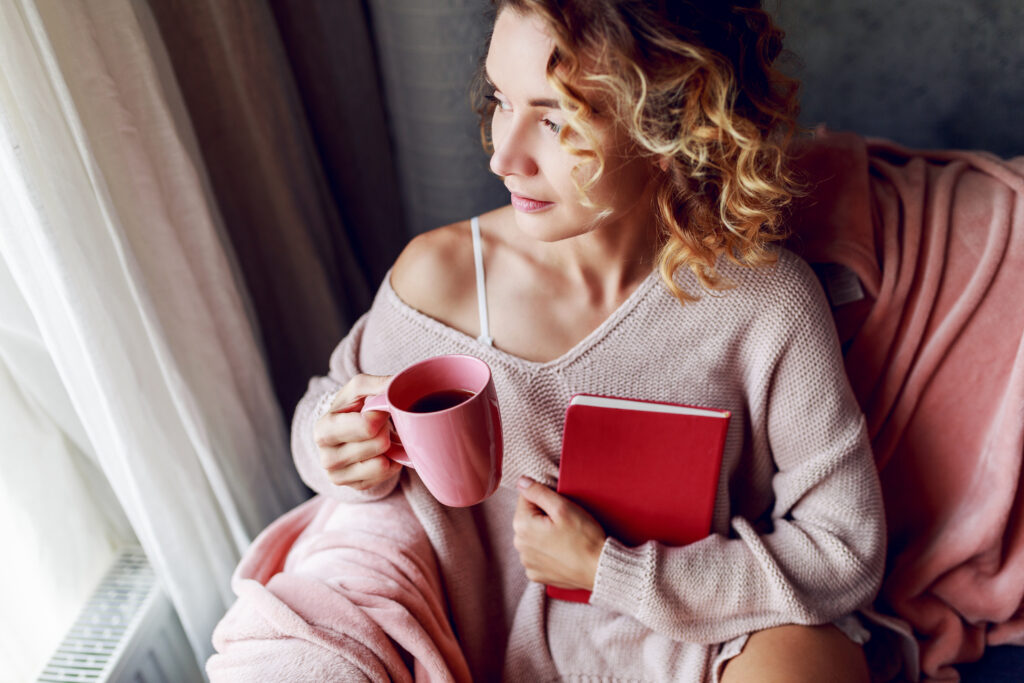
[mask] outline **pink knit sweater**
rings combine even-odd
[[[783,250],[776,266],[748,270],[723,261],[719,270],[737,285],[682,307],[653,272],[607,320],[563,356],[545,363],[527,361],[486,345],[415,310],[398,298],[386,277],[370,311],[357,322],[332,355],[328,376],[313,378],[295,413],[292,440],[295,462],[305,482],[319,493],[348,500],[381,498],[394,490],[399,476],[364,494],[330,484],[321,468],[312,435],[314,421],[325,412],[332,394],[356,372],[389,375],[416,361],[446,352],[478,355],[491,366],[499,398],[505,445],[504,479],[497,494],[474,508],[450,509],[434,501],[413,471],[401,473],[401,488],[427,533],[438,557],[455,629],[476,680],[713,680],[717,663],[739,649],[747,633],[784,623],[827,623],[871,604],[883,575],[885,539],[882,500],[863,418],[849,387],[829,308],[809,266]],[[604,545],[590,605],[547,600],[542,586],[527,581],[511,541],[516,479],[525,474],[552,487],[556,485],[563,415],[571,394],[584,392],[712,407],[732,411],[711,536],[678,549],[653,542],[630,548],[610,537]],[[699,291],[688,270],[676,276],[687,291]]]

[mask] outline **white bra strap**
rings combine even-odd
[[[493,347],[493,341],[489,333],[489,325],[488,321],[484,275],[482,247],[478,217],[474,216],[471,221],[476,277],[476,286],[480,327],[479,341]]]

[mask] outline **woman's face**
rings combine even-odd
[[[539,18],[506,10],[497,17],[486,62],[487,77],[494,86],[496,104],[492,122],[493,155],[490,162],[490,169],[503,179],[510,192],[518,228],[538,239],[552,242],[588,232],[598,227],[620,222],[626,217],[640,217],[651,212],[650,203],[641,199],[654,174],[654,164],[629,152],[630,145],[621,127],[599,118],[595,122],[606,171],[587,194],[597,208],[584,207],[572,175],[573,169],[582,160],[563,149],[558,140],[558,132],[568,119],[558,106],[558,92],[547,82],[546,67],[555,44]],[[585,164],[579,175],[581,181],[591,177]],[[607,206],[612,214],[599,221],[599,212]],[[582,138],[571,132],[574,145],[584,146]]]

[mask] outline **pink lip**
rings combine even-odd
[[[533,213],[545,210],[555,203],[542,201],[511,193],[511,204],[517,210],[526,213]]]

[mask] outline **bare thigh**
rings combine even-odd
[[[871,680],[862,647],[851,640],[832,624],[817,626],[787,625],[764,630],[751,635],[740,654],[727,663],[721,678],[722,683],[865,683]]]

